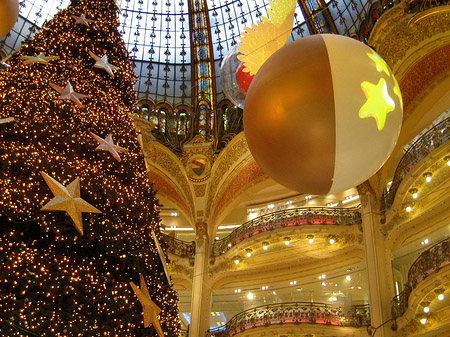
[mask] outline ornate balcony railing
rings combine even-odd
[[[265,326],[294,323],[298,324],[303,323],[318,324],[351,327],[358,327],[370,325],[369,305],[349,306],[337,306],[320,303],[308,302],[289,302],[256,307],[242,312],[232,317],[223,327],[208,330],[205,337],[230,337],[246,330],[262,326]]]
[[[230,247],[247,238],[251,237],[260,233],[286,227],[312,224],[323,225],[349,225],[362,223],[361,216],[360,207],[348,208],[312,207],[306,207],[304,208],[297,208],[279,211],[261,216],[246,222],[236,229],[226,237],[215,242],[212,249],[212,256],[218,256],[225,253]]]
[[[408,274],[408,279],[403,291],[393,299],[392,314],[395,317],[400,317],[405,313],[408,307],[408,302],[409,296],[412,291],[419,283],[431,274],[436,272],[441,268],[449,264],[450,264],[450,237],[437,243],[430,248],[423,252],[421,254],[414,262],[410,268]]]
[[[447,118],[432,128],[410,146],[406,153],[404,154],[397,167],[389,190],[384,193],[384,205],[381,206],[386,210],[390,209],[394,201],[396,193],[401,183],[410,170],[422,159],[433,150],[438,147],[449,139],[450,135],[448,131],[450,126],[450,118]]]
[[[167,252],[184,258],[194,258],[195,252],[195,241],[189,242],[177,239],[163,233],[161,233],[161,235],[163,239],[167,246]]]

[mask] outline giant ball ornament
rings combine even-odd
[[[16,22],[18,17],[19,9],[19,0],[0,0],[0,37],[5,36],[12,28]]]
[[[400,131],[402,119],[402,101],[398,84],[387,64],[369,47],[353,39],[337,35],[324,34],[306,37],[290,43],[279,50],[266,61],[255,76],[246,95],[244,114],[244,128],[249,148],[256,161],[267,174],[280,184],[299,192],[311,194],[323,194],[340,192],[362,183],[379,170],[394,148]]]

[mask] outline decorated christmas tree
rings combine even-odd
[[[10,66],[0,77],[0,336],[177,336],[179,332],[177,298],[164,271],[163,254],[159,247],[159,219],[155,194],[148,180],[143,156],[130,114],[135,104],[134,79],[127,52],[118,32],[117,7],[114,0],[73,0],[70,6],[56,15],[32,40],[25,43],[10,59]]]

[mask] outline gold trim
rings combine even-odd
[[[445,13],[450,12],[450,7],[449,5],[446,5],[442,6],[436,7],[422,12],[414,16],[408,21],[407,26],[409,29],[413,29],[417,28],[412,25],[418,25],[420,21],[438,15],[443,14],[447,14]]]

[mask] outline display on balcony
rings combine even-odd
[[[310,194],[336,193],[358,185],[377,172],[391,153],[395,145],[400,131],[402,119],[402,101],[399,86],[387,64],[369,47],[355,40],[342,36],[325,34],[306,37],[288,44],[270,57],[259,70],[252,82],[246,96],[244,112],[244,129],[250,150],[255,159],[265,172],[279,183],[293,190]]]

